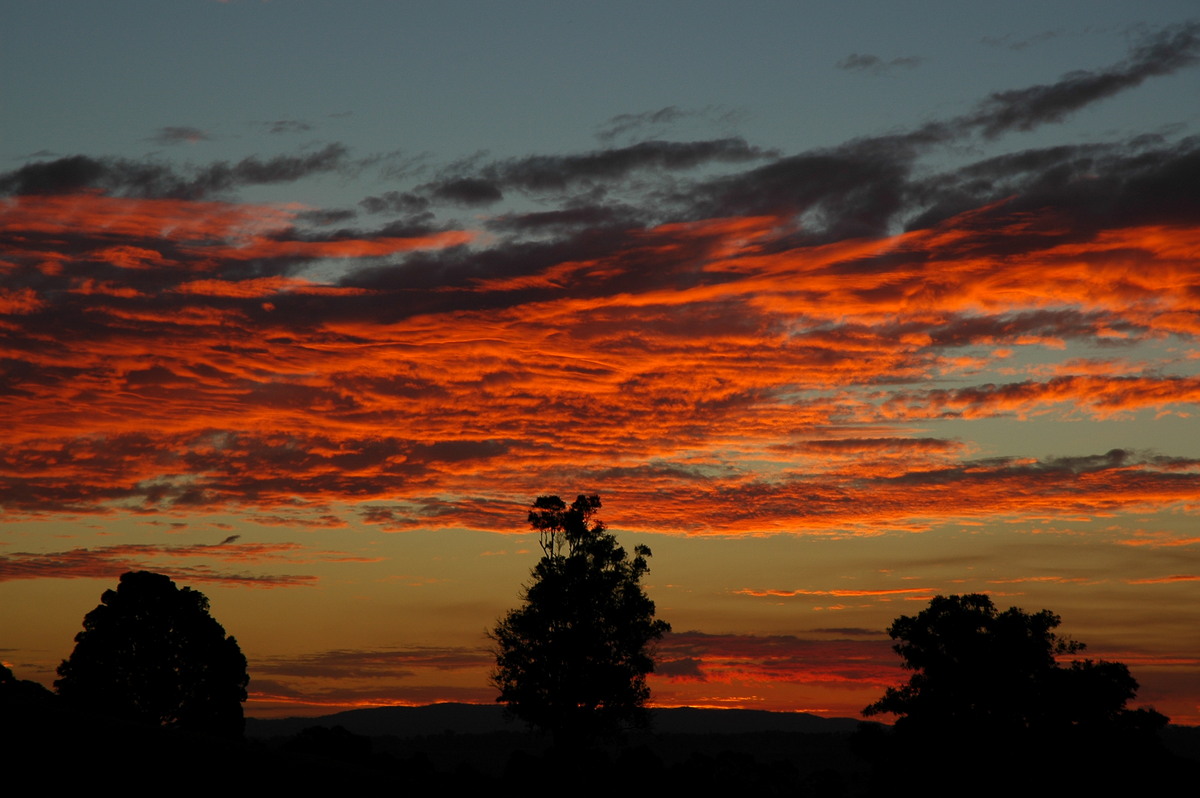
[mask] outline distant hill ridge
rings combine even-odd
[[[506,719],[500,706],[444,703],[423,706],[383,707],[350,710],[324,716],[275,719],[247,718],[245,734],[249,737],[263,738],[294,735],[303,729],[314,726],[340,726],[353,733],[370,736],[392,735],[402,737],[442,734],[446,732],[468,734],[504,731],[525,732],[524,724]],[[826,718],[808,713],[793,713],[738,709],[660,708],[651,710],[653,730],[666,733],[731,734],[770,732],[827,733],[854,731],[860,721],[850,718]]]

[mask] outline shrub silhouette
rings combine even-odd
[[[628,725],[643,725],[649,690],[644,677],[655,668],[649,645],[670,629],[669,624],[654,618],[655,606],[639,585],[652,552],[645,546],[636,546],[632,560],[594,514],[601,507],[599,496],[580,496],[569,507],[556,496],[539,496],[528,516],[529,524],[540,533],[543,556],[532,572],[532,580],[523,590],[524,605],[507,613],[490,634],[495,643],[496,666],[491,679],[512,714],[555,735],[556,742],[583,741],[612,734]]]
[[[241,703],[247,698],[247,662],[235,641],[209,613],[208,599],[201,593],[186,587],[180,589],[165,575],[141,571],[122,574],[117,590],[104,591],[100,605],[86,615],[71,656],[59,666],[55,686],[62,698],[78,708],[101,714],[156,725],[223,735],[241,735],[244,723]]]

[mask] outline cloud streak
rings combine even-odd
[[[173,564],[170,560],[202,558],[224,563],[303,562],[307,559],[297,557],[301,549],[300,544],[270,544],[236,543],[237,535],[216,544],[173,545],[126,544],[43,553],[16,552],[0,556],[0,582],[25,579],[64,578],[112,579],[127,571],[151,568],[174,578],[195,583],[268,588],[305,586],[317,583],[316,577],[303,575],[255,574],[215,569],[208,564],[186,565]],[[339,559],[339,555],[326,552],[323,557]]]

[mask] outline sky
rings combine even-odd
[[[1200,23],[1194,2],[849,3],[575,2],[49,2],[7,4],[0,13],[0,576],[0,658],[20,677],[50,685],[86,615],[125,570],[152,569],[203,592],[250,662],[249,716],[314,715],[360,706],[495,700],[487,631],[519,598],[540,550],[524,518],[537,495],[600,494],[603,519],[625,545],[653,549],[646,590],[673,631],[658,646],[654,703],[853,715],[906,678],[885,629],[939,594],[988,592],[998,606],[1053,610],[1090,657],[1124,662],[1141,685],[1137,703],[1200,725]]]

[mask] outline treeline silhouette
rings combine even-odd
[[[10,761],[54,770],[63,779],[87,783],[133,769],[147,776],[177,779],[185,771],[191,784],[217,787],[235,776],[268,787],[381,787],[400,776],[415,787],[561,792],[566,784],[585,794],[658,789],[825,796],[892,794],[898,782],[920,786],[925,795],[1007,795],[1018,789],[1037,794],[1079,789],[1147,791],[1195,777],[1200,761],[1169,752],[1161,740],[1169,719],[1151,709],[1129,709],[1139,687],[1124,664],[1083,658],[1084,644],[1057,635],[1060,617],[1048,611],[999,610],[985,594],[937,596],[916,616],[899,616],[887,630],[910,678],[864,709],[865,716],[895,715],[894,727],[865,722],[852,734],[683,735],[642,732],[654,643],[668,628],[640,587],[650,549],[638,546],[631,559],[596,517],[599,496],[580,496],[571,506],[551,495],[536,500],[528,520],[541,536],[543,554],[523,592],[523,606],[504,615],[491,634],[498,664],[491,678],[510,714],[545,733],[442,734],[411,740],[366,737],[339,727],[314,726],[269,742],[242,739],[248,671],[238,644],[210,614],[207,597],[160,574],[129,571],[87,616],[71,656],[59,666],[55,693],[0,668],[0,726]]]

